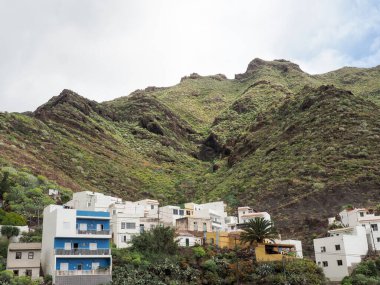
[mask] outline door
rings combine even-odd
[[[68,271],[69,269],[69,264],[67,263],[60,263],[60,270],[64,271]]]
[[[83,268],[82,264],[77,264],[77,270],[82,270]]]
[[[99,269],[100,265],[100,263],[98,262],[93,262],[92,265],[92,270],[96,270]]]
[[[189,238],[186,238],[186,247],[190,246],[189,245]]]
[[[90,243],[89,245],[89,249],[92,250],[97,250],[97,243]]]
[[[103,224],[97,224],[97,231],[103,231],[104,227]]]
[[[71,243],[69,242],[65,242],[64,247],[65,250],[71,250]]]

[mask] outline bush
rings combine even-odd
[[[198,259],[204,257],[206,254],[206,252],[203,247],[197,246],[192,249],[193,251],[194,256]]]

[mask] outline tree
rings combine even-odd
[[[19,228],[11,226],[2,226],[1,229],[1,235],[5,236],[9,239],[8,240],[13,236],[18,236],[20,232]]]
[[[153,229],[149,231],[141,233],[140,235],[133,237],[132,242],[132,249],[143,253],[158,254],[162,253],[172,255],[176,254],[178,247],[178,241],[174,241],[175,235],[175,230],[169,227],[158,226]]]
[[[252,244],[256,243],[260,243],[264,242],[265,239],[273,239],[277,237],[278,237],[278,235],[277,231],[274,227],[272,222],[261,217],[259,218],[251,219],[249,222],[244,225],[243,231],[240,237],[241,241],[248,243],[252,246]]]

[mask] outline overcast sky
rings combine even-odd
[[[33,110],[66,87],[86,97],[100,102],[127,95],[132,91],[150,86],[168,86],[177,84],[182,76],[195,72],[204,75],[223,73],[232,79],[234,74],[244,72],[249,62],[256,57],[269,60],[283,58],[298,63],[302,69],[310,73],[322,73],[346,66],[372,67],[380,64],[380,1],[328,0],[324,1],[284,0],[241,1],[205,0],[174,1],[82,0],[0,0],[0,111],[22,111]]]

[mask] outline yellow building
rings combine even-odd
[[[260,262],[271,261],[281,261],[284,257],[287,258],[296,258],[296,250],[294,245],[284,244],[280,244],[262,243],[264,244],[259,244],[255,247],[256,261]]]
[[[271,261],[280,261],[284,258],[296,258],[296,250],[295,245],[288,244],[272,243],[262,243],[256,245],[255,248],[256,261],[260,262]],[[248,248],[249,244],[240,242],[240,232],[206,232],[206,244],[215,245],[221,248],[235,249],[236,246],[242,248]]]

